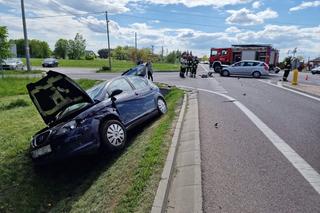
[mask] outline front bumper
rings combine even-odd
[[[30,152],[30,156],[35,164],[45,164],[49,163],[63,160],[74,156],[79,155],[89,154],[97,150],[100,146],[100,140],[98,128],[88,128],[88,125],[83,127],[74,129],[74,130],[61,135],[56,135],[54,130],[48,130],[43,132],[35,137],[31,143]]]

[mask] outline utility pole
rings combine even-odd
[[[30,56],[28,40],[27,33],[26,23],[25,16],[24,4],[24,0],[21,0],[22,19],[23,25],[24,36],[25,44],[25,52],[26,56],[27,70],[30,71],[31,71],[30,60]]]
[[[161,54],[161,59],[163,62],[164,49],[162,45]]]
[[[151,45],[152,55],[154,54],[154,45]]]
[[[135,49],[136,63],[138,60],[138,56],[137,43],[137,33],[136,32],[134,33],[135,37]]]
[[[108,17],[108,13],[106,10],[105,14],[106,12],[106,18],[107,32],[108,47],[108,52],[109,64],[109,68],[111,72],[111,54],[110,45],[109,30],[109,22]]]

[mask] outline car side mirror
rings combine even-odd
[[[117,89],[113,91],[110,96],[111,100],[114,101],[116,100],[115,96],[121,94],[123,91],[121,89]]]

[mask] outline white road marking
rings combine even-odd
[[[315,190],[320,195],[320,176],[318,172],[312,168],[313,167],[309,164],[296,152],[281,138],[258,117],[255,114],[239,101],[232,97],[222,93],[209,90],[191,87],[181,85],[180,87],[190,89],[197,89],[197,90],[214,94],[221,96],[227,99],[233,103],[253,122],[257,127],[284,156],[298,171],[309,183]]]
[[[281,82],[277,82],[277,85],[267,81],[261,80],[259,80],[259,81],[269,85],[271,85],[275,87],[277,87],[285,90],[290,91],[297,94],[310,98],[314,100],[320,101],[320,98],[314,97],[316,96],[309,95],[305,93],[301,92],[291,89],[288,88],[283,86]]]
[[[215,94],[226,98],[231,101],[251,120],[258,128],[272,143],[303,176],[320,195],[320,177],[319,173],[315,170],[296,152],[282,139],[270,128],[260,119],[256,115],[240,102],[229,96],[225,94],[204,89],[198,89],[198,90],[206,92]]]

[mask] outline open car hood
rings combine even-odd
[[[31,99],[42,117],[44,121],[47,125],[53,122],[57,121],[57,115],[68,107],[78,103],[93,103],[93,101],[85,91],[81,87],[68,77],[66,75],[56,72],[52,71],[48,71],[46,76],[35,83],[31,83],[27,85],[28,92]]]

